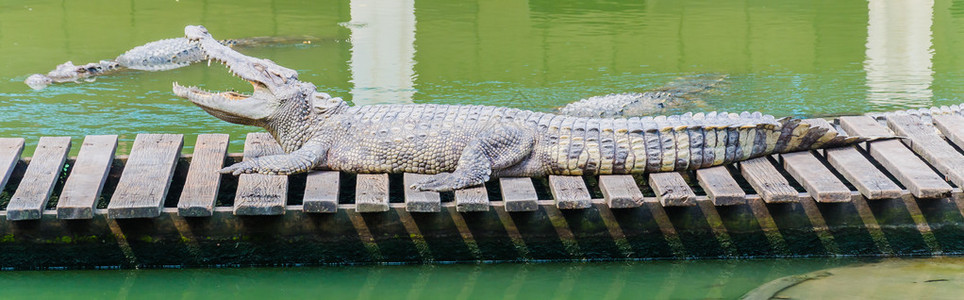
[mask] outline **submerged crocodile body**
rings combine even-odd
[[[65,62],[46,74],[32,74],[24,82],[33,89],[40,90],[52,83],[75,82],[95,76],[107,74],[126,69],[150,71],[158,71],[169,70],[186,66],[201,61],[204,56],[196,45],[183,38],[170,38],[151,42],[131,49],[111,60],[103,60],[82,65],[75,65],[70,61]],[[218,41],[223,45],[231,47],[248,47],[267,44],[289,43],[311,41],[303,37],[294,38],[284,37],[256,37],[252,38],[226,40]]]
[[[500,107],[468,105],[377,105],[353,107],[341,99],[316,90],[313,84],[297,80],[297,72],[267,60],[245,56],[215,41],[203,26],[187,26],[185,35],[202,50],[206,59],[222,62],[235,75],[251,83],[255,87],[251,96],[234,92],[209,92],[195,87],[173,86],[174,93],[191,101],[215,117],[233,123],[263,127],[274,136],[286,154],[251,158],[223,169],[222,173],[292,174],[318,168],[364,173],[385,172],[414,172],[434,175],[411,186],[419,190],[446,191],[477,185],[498,176],[522,176],[598,174],[622,174],[684,170],[720,165],[769,154],[853,144],[869,138],[840,136],[826,128],[814,127],[791,118],[778,119],[758,113],[730,114],[726,113],[686,114],[667,117],[625,118],[592,118],[560,115]]]
[[[680,77],[662,87],[641,93],[636,92],[612,94],[587,98],[569,104],[559,109],[560,114],[583,117],[597,117],[601,118],[664,115],[672,111],[699,109],[705,109],[708,104],[698,97],[717,88],[727,76],[722,74],[702,74]]]

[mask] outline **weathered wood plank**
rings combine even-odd
[[[661,173],[653,173],[649,174],[649,182],[662,206],[694,206],[697,204],[695,200],[696,196],[690,187],[686,183],[680,174],[675,172],[663,172]]]
[[[850,201],[851,193],[847,187],[809,151],[781,154],[784,167],[791,176],[796,179],[813,198],[818,202],[845,202]]]
[[[933,166],[949,180],[960,186],[964,186],[964,157],[938,134],[936,128],[932,125],[930,121],[925,122],[920,116],[902,115],[894,115],[887,118],[888,125],[899,135],[907,138],[901,140]]]
[[[599,184],[607,205],[611,208],[634,208],[642,205],[644,200],[644,196],[637,185],[633,176],[629,175],[599,175]]]
[[[868,199],[886,199],[899,197],[901,193],[901,188],[878,169],[861,153],[853,146],[825,149],[823,154],[830,164],[863,195]],[[809,119],[813,124],[830,129],[835,132],[838,132],[830,123],[823,119]]]
[[[221,175],[218,171],[223,167],[229,141],[229,134],[203,134],[198,136],[186,179],[178,203],[178,215],[188,217],[204,217],[212,215],[220,184]]]
[[[285,206],[287,202],[288,177],[284,175],[250,174],[241,174],[238,179],[238,187],[234,204],[234,214],[239,215],[281,215],[285,213]],[[248,133],[245,142],[244,161],[257,157],[272,155],[283,154],[283,150],[269,133]]]
[[[12,221],[40,219],[63,167],[65,161],[71,145],[70,137],[41,137],[33,156],[17,189],[11,198],[7,208],[7,219]]]
[[[538,197],[534,186],[530,178],[524,177],[507,177],[503,178],[499,178],[501,193],[506,211],[512,212],[527,211],[534,211],[538,210]]]
[[[58,219],[91,219],[96,205],[114,158],[117,142],[117,135],[97,135],[85,137],[77,158],[65,183],[57,204]]]
[[[441,212],[441,207],[440,196],[438,192],[424,191],[418,191],[408,187],[415,183],[426,179],[432,175],[409,173],[403,173],[403,180],[406,210],[410,212]]]
[[[338,198],[340,183],[340,174],[336,171],[315,171],[307,175],[306,185],[303,202],[303,208],[305,212],[314,213],[333,213],[337,212]]]
[[[802,151],[800,152],[790,153],[779,155],[782,159],[784,167],[790,175],[800,183],[813,199],[819,202],[846,202],[851,200],[851,191],[825,166],[820,161],[816,155],[808,151]],[[833,128],[825,119],[806,119],[801,122],[816,127],[823,127],[829,130],[833,130]]]
[[[356,196],[355,203],[357,212],[384,212],[389,210],[389,179],[388,174],[358,174],[356,181]]]
[[[24,138],[0,138],[0,190],[2,190],[9,179],[17,163],[20,159],[20,156],[24,148]]]
[[[964,149],[964,117],[956,114],[947,114],[943,115],[933,115],[933,121],[937,128],[952,142],[959,147]]]
[[[456,208],[457,212],[482,212],[489,211],[490,207],[488,195],[487,191],[484,185],[480,185],[473,187],[457,190],[454,192],[454,196],[456,204]]]
[[[585,183],[581,176],[565,176],[549,175],[549,181],[550,189],[558,209],[584,209],[591,207],[591,196]]]
[[[713,204],[717,206],[734,205],[741,205],[746,203],[745,198],[746,194],[726,168],[725,166],[718,166],[710,168],[696,170],[696,174],[700,185],[706,192]]]
[[[873,141],[869,145],[869,154],[892,174],[917,198],[941,198],[949,196],[951,191],[950,185],[946,182],[900,142],[896,140]],[[888,136],[892,135],[888,129],[869,117],[863,116],[840,117],[840,124],[842,129],[851,135],[866,136]]]
[[[766,157],[761,157],[739,162],[741,173],[747,181],[766,203],[775,203],[798,202],[798,193],[769,161]]]
[[[159,216],[170,185],[183,143],[182,134],[138,134],[132,146],[130,155],[114,193],[108,205],[108,215],[112,218],[150,218]]]

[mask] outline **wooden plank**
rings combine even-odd
[[[305,212],[314,213],[333,213],[337,212],[338,198],[340,183],[340,174],[336,171],[315,171],[307,175],[306,185],[303,202],[303,208]]]
[[[907,188],[912,195],[918,198],[940,198],[949,197],[951,190],[951,186],[937,174],[899,141],[895,140],[871,141],[869,148],[870,155],[892,174]],[[869,117],[863,116],[840,117],[841,128],[851,135],[864,136],[888,136],[892,135],[888,129]]]
[[[9,179],[17,163],[20,159],[20,156],[24,148],[24,138],[0,138],[0,190],[2,190]]]
[[[117,135],[93,135],[85,137],[77,158],[65,183],[57,204],[57,214],[59,219],[91,219],[96,205],[114,158],[117,142]]]
[[[886,199],[899,197],[901,193],[901,188],[878,169],[861,153],[853,146],[825,149],[823,154],[830,164],[863,195],[866,199]],[[835,132],[837,131],[830,123],[823,119],[808,119],[812,124],[830,129]]]
[[[488,195],[487,191],[483,185],[457,190],[454,192],[454,196],[456,204],[456,210],[459,212],[482,212],[489,211],[490,208]]]
[[[865,197],[872,200],[879,199],[886,199],[899,197],[901,193],[901,188],[892,181],[882,172],[875,167],[868,159],[855,148],[853,146],[826,150],[825,155],[829,163],[839,172]]]
[[[937,128],[952,142],[960,148],[964,148],[964,117],[956,114],[947,114],[943,115],[933,115],[933,121]]]
[[[732,205],[741,205],[746,203],[745,198],[746,194],[726,168],[725,166],[718,166],[710,168],[696,170],[696,174],[700,185],[706,192],[713,204],[717,206]]]
[[[831,171],[824,166],[814,154],[808,151],[781,154],[783,165],[787,172],[800,183],[813,199],[819,202],[846,202],[851,200],[851,192]]]
[[[549,175],[549,181],[550,189],[558,209],[584,209],[591,207],[591,196],[585,183],[581,176],[565,176]]]
[[[356,212],[384,212],[389,210],[389,179],[388,174],[358,174],[356,181]]]
[[[33,156],[16,191],[11,198],[7,208],[7,219],[12,221],[23,220],[33,220],[40,219],[63,167],[65,161],[71,145],[70,137],[41,137]]]
[[[741,173],[747,181],[761,197],[767,203],[775,203],[798,202],[798,193],[783,176],[769,161],[766,157],[760,157],[740,162],[739,164]]]
[[[130,155],[125,165],[124,170],[108,206],[108,217],[113,218],[150,218],[159,216],[170,185],[183,143],[182,134],[138,134],[132,146]]]
[[[234,204],[234,215],[280,215],[284,214],[287,201],[288,179],[287,175],[250,174],[241,174],[238,179],[238,187]],[[262,132],[263,133],[248,133],[245,140],[244,161],[257,157],[281,154],[285,153],[270,134]]]
[[[964,186],[964,157],[938,134],[936,129],[929,120],[925,122],[920,116],[902,115],[894,115],[887,118],[888,125],[899,135],[907,138],[901,140],[933,166],[949,180],[960,186]]]
[[[662,206],[694,206],[697,204],[695,200],[696,196],[690,187],[686,183],[680,174],[676,172],[663,172],[661,173],[653,173],[649,174],[649,182]]]
[[[408,187],[415,183],[426,179],[432,176],[432,175],[410,173],[403,173],[403,179],[404,193],[405,197],[406,211],[413,212],[441,212],[441,204],[439,192],[423,191],[418,191]]]
[[[800,151],[800,152],[781,154],[783,165],[787,172],[798,181],[816,202],[846,202],[851,200],[851,192],[848,187],[834,175],[819,159],[816,155],[808,151]],[[829,130],[833,130],[833,128],[825,119],[808,119],[801,122],[817,127],[823,127]]]
[[[637,185],[634,177],[630,175],[599,175],[599,184],[607,205],[611,208],[633,208],[641,206],[644,200],[644,196]]]
[[[505,210],[509,212],[530,211],[534,211],[538,210],[538,197],[534,186],[530,178],[526,177],[506,177],[504,178],[499,178],[501,194],[504,202]]]
[[[220,185],[221,175],[218,171],[223,167],[229,142],[229,134],[203,134],[198,136],[189,168],[178,203],[178,215],[186,217],[203,217],[212,216]]]

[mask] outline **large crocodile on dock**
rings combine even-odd
[[[111,60],[103,60],[82,65],[74,65],[72,61],[68,61],[59,65],[46,74],[32,74],[24,82],[33,89],[40,90],[53,83],[75,82],[88,79],[94,76],[104,75],[126,69],[149,71],[161,71],[179,68],[202,61],[203,55],[194,43],[190,43],[187,39],[179,37],[154,41],[131,49]],[[311,37],[254,37],[250,38],[222,40],[218,43],[231,47],[250,47],[259,45],[310,42]]]
[[[350,106],[343,100],[318,91],[313,84],[298,80],[297,71],[280,66],[269,60],[245,56],[218,42],[201,26],[187,26],[186,37],[199,47],[206,59],[221,62],[235,75],[255,86],[251,96],[235,92],[208,92],[196,87],[173,86],[174,93],[191,101],[215,117],[233,123],[263,127],[273,135],[286,153],[252,158],[223,169],[224,173],[294,174],[320,168],[360,173],[421,173],[434,175],[411,186],[417,190],[448,191],[481,184],[493,177],[598,174],[623,174],[686,170],[725,164],[770,154],[846,145],[868,140],[864,137],[843,137],[827,128],[811,126],[793,118],[778,119],[759,113],[701,113],[649,118],[588,118],[542,113],[502,107],[458,105],[394,105]]]

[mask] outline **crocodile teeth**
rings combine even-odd
[[[212,60],[210,59],[209,58],[207,63],[208,67],[210,67],[212,63]]]

